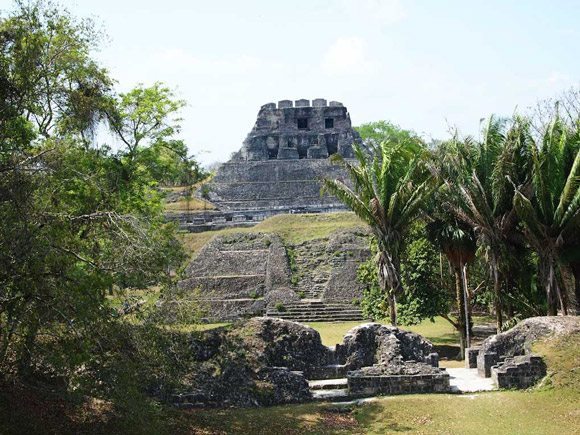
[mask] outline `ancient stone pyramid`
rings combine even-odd
[[[222,211],[265,212],[269,214],[289,212],[323,212],[344,208],[337,199],[320,193],[321,177],[345,178],[342,168],[332,163],[327,157],[337,153],[348,159],[353,157],[353,143],[360,143],[360,136],[352,127],[349,113],[342,103],[317,99],[311,101],[302,99],[294,102],[287,100],[266,104],[261,107],[255,124],[245,140],[241,149],[226,163],[219,168],[215,177],[206,187],[206,197]]]

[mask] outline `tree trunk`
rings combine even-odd
[[[390,321],[392,326],[397,326],[397,320],[396,303],[396,299],[395,295],[391,293],[388,297],[389,307],[390,317]]]
[[[465,348],[466,342],[465,338],[466,334],[465,310],[464,297],[463,293],[462,276],[461,266],[454,266],[453,268],[455,277],[456,297],[456,301],[458,313],[457,317],[458,319],[458,326],[460,338],[460,359],[464,359],[465,355]]]
[[[503,325],[502,305],[501,300],[501,285],[500,281],[497,261],[494,258],[492,261],[492,268],[494,284],[494,304],[496,315],[496,323],[497,333],[501,332]]]
[[[471,344],[471,319],[469,305],[468,291],[467,284],[466,265],[460,263],[461,270],[462,294],[464,302],[465,324],[465,331],[466,335],[465,346],[470,348]]]
[[[574,285],[575,307],[576,315],[580,315],[580,262],[570,262],[570,267],[572,271],[574,278],[575,283]]]
[[[548,309],[548,316],[557,316],[558,312],[558,293],[554,270],[552,262],[547,258],[540,259],[541,265],[540,264],[541,273],[546,290],[547,301]]]
[[[397,291],[401,291],[400,276],[398,265],[398,263],[393,262],[388,252],[382,251],[379,257],[378,264],[379,280],[381,287],[389,306],[389,315],[392,326],[397,326],[396,296]]]

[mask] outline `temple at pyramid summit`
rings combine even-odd
[[[321,178],[326,177],[346,178],[343,169],[330,161],[329,156],[337,153],[348,159],[353,158],[353,144],[362,142],[359,135],[353,128],[347,108],[341,103],[334,101],[328,103],[324,98],[311,101],[302,99],[297,101],[284,100],[263,105],[259,110],[256,122],[244,141],[240,150],[227,162],[221,165],[212,181],[205,186],[203,195],[224,214],[225,221],[256,221],[277,213],[324,212],[345,209],[335,197],[321,194]]]

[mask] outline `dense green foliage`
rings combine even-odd
[[[407,237],[408,241],[401,255],[401,276],[405,291],[398,300],[398,321],[404,325],[416,325],[426,318],[431,320],[438,316],[448,316],[453,300],[453,293],[440,281],[440,261],[439,252],[427,237],[425,226],[422,222],[417,222],[410,230]],[[361,306],[364,315],[375,320],[380,320],[384,318],[388,308],[385,303],[383,293],[378,283],[377,265],[373,257],[360,266],[358,272],[358,279],[365,284],[364,295]],[[376,254],[376,243],[373,239],[371,243],[371,251]]]
[[[398,130],[390,127],[385,130],[384,140],[380,142],[370,141],[363,147],[354,144],[356,164],[351,163],[336,154],[335,160],[344,167],[350,179],[352,187],[341,180],[324,179],[324,187],[351,208],[359,218],[370,226],[377,244],[377,259],[379,283],[388,304],[392,324],[397,324],[396,299],[404,293],[400,273],[400,253],[412,221],[420,214],[422,205],[431,193],[433,182],[426,166],[426,149],[421,141],[405,131],[395,134]],[[373,134],[380,135],[382,130],[378,128],[373,130]]]
[[[397,294],[399,314],[408,322],[429,316],[430,301],[441,293],[455,293],[455,320],[448,311],[442,313],[461,333],[462,348],[468,344],[471,326],[471,313],[475,306],[495,312],[499,330],[504,328],[504,317],[508,315],[508,326],[529,315],[568,313],[571,297],[580,303],[580,221],[579,92],[570,91],[561,102],[556,100],[553,111],[542,111],[542,117],[516,115],[510,120],[492,116],[483,124],[482,139],[454,137],[418,154],[422,164],[430,169],[436,185],[434,195],[421,195],[414,213],[427,223],[427,241],[410,233],[407,226],[401,239],[385,238],[385,221],[390,225],[391,198],[375,199],[387,191],[401,201],[400,180],[408,166],[400,161],[394,165],[399,169],[385,176],[380,165],[368,163],[389,160],[402,143],[421,143],[414,134],[384,121],[364,125],[359,130],[367,147],[358,150],[356,168],[349,167],[353,188],[336,182],[326,182],[335,194],[373,229],[379,253],[375,260],[362,265],[359,276],[368,286],[362,308],[373,318],[385,317],[390,286],[396,287],[397,281],[382,288],[372,274],[382,271],[381,258],[394,258],[401,262],[393,268],[398,274],[407,269],[407,276],[402,276]],[[439,290],[431,284],[436,267],[428,240],[445,256],[455,282],[450,284],[441,264]],[[424,178],[414,176],[411,184],[421,182]],[[373,214],[389,217],[383,222]],[[474,278],[475,289],[468,279],[471,274]],[[412,254],[402,255],[411,248]],[[419,187],[413,193],[423,193]],[[431,288],[429,292],[416,292]]]
[[[116,95],[109,74],[90,57],[100,38],[91,21],[77,19],[49,3],[17,3],[15,11],[0,20],[0,266],[0,373],[28,378],[41,378],[73,390],[113,398],[119,395],[141,394],[155,385],[160,394],[176,366],[175,354],[159,350],[172,348],[171,337],[158,331],[155,313],[141,317],[138,327],[121,320],[122,312],[111,305],[107,295],[130,289],[170,285],[172,271],[181,266],[184,256],[173,225],[165,223],[158,184],[177,181],[182,177],[196,177],[197,164],[185,155],[186,146],[175,136],[179,129],[173,117],[182,104],[160,83],[148,88],[140,87],[126,94]],[[114,148],[96,141],[96,130],[111,127],[122,146]]]

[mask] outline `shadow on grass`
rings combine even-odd
[[[399,421],[397,421],[395,416],[390,412],[385,410],[384,404],[374,403],[366,403],[363,408],[355,410],[354,414],[357,421],[361,426],[361,428],[368,428],[373,426],[373,423],[380,423],[381,430],[388,431],[387,433],[398,432],[409,432],[417,428],[403,424]]]

